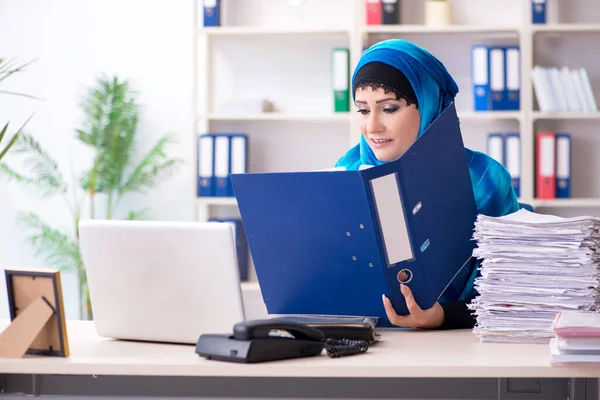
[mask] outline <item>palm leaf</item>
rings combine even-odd
[[[30,243],[35,250],[35,256],[42,257],[49,267],[54,267],[66,271],[76,271],[83,268],[79,250],[77,243],[62,232],[52,228],[40,218],[36,213],[28,212],[19,214],[18,222],[26,228],[35,232],[28,239]]]
[[[48,185],[46,181],[34,179],[23,175],[17,172],[6,164],[4,163],[0,163],[0,176],[4,176],[10,181],[14,181],[18,183],[23,185],[28,186],[35,188],[41,192],[41,197],[46,198],[51,196],[57,193],[56,187]]]
[[[140,210],[131,210],[127,215],[127,220],[144,220],[149,218],[150,214],[148,209],[144,209]]]
[[[14,152],[26,154],[24,163],[30,170],[33,176],[26,179],[30,182],[35,182],[38,186],[47,190],[51,189],[56,193],[67,193],[68,186],[61,173],[56,162],[46,151],[42,149],[38,141],[32,135],[22,134],[19,139]]]
[[[25,122],[17,132],[16,132],[8,143],[4,150],[0,151],[0,160],[4,157],[11,147],[16,143],[20,136],[25,126],[33,116],[32,114]],[[0,133],[0,142],[2,141],[7,131],[9,125],[8,121]]]
[[[138,107],[134,100],[134,94],[127,82],[121,82],[116,77],[111,80],[105,79],[100,79],[96,88],[90,91],[84,105],[85,127],[76,132],[79,140],[95,148],[97,154],[93,169],[88,171],[86,179],[81,183],[90,187],[93,181],[96,192],[107,192],[116,190],[122,182],[124,173],[132,155],[134,139],[137,122]]]
[[[178,159],[168,158],[167,153],[167,148],[174,140],[172,135],[166,135],[161,137],[151,150],[147,153],[135,168],[125,183],[120,189],[119,194],[122,195],[128,192],[141,192],[148,188],[152,188],[164,178],[172,174],[182,161]]]

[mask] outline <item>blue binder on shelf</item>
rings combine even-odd
[[[532,24],[542,24],[546,23],[546,12],[547,0],[531,0],[532,10]]]
[[[215,189],[215,196],[220,197],[229,197],[231,192],[230,170],[231,166],[231,159],[230,140],[228,135],[224,134],[214,134],[214,151],[215,157],[214,161]]]
[[[221,0],[201,0],[203,6],[204,14],[203,23],[205,27],[217,27],[221,25]]]
[[[473,45],[471,52],[471,68],[474,104],[475,111],[489,111],[491,107],[490,89],[489,82],[489,51],[487,46],[481,45]]]
[[[230,175],[244,173],[248,172],[248,138],[247,134],[241,133],[234,133],[229,135],[230,160],[229,167]],[[228,180],[227,196],[233,197],[234,193],[231,179]]]
[[[517,197],[521,196],[520,188],[521,176],[521,141],[519,132],[511,132],[506,134],[505,141],[505,166],[511,176],[511,180],[513,188]]]
[[[506,76],[506,60],[504,47],[500,46],[489,47],[489,68],[490,73],[489,76],[490,86],[491,110],[495,111],[504,110],[505,106]]]
[[[504,99],[505,102],[504,107],[505,110],[520,110],[520,95],[521,79],[520,52],[520,46],[505,46],[505,78],[506,76]]]
[[[197,196],[204,197],[215,196],[214,156],[215,158],[214,147],[214,135],[210,134],[199,134],[198,138],[197,165],[198,169],[197,174]]]
[[[571,178],[571,168],[572,164],[571,157],[571,134],[562,132],[560,133],[556,132],[556,198],[570,198]]]
[[[455,298],[468,277],[466,266],[470,264],[475,243],[471,240],[477,213],[466,156],[455,107],[452,103],[398,160],[383,165],[356,171],[332,171],[232,174],[232,181],[264,301],[270,314],[360,316],[378,318],[380,326],[390,326],[381,301],[383,293],[389,297],[397,313],[407,315],[408,311],[400,289],[400,278],[412,289],[417,303],[423,308],[429,308],[444,294],[444,299]]]

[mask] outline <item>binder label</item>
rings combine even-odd
[[[555,175],[555,165],[554,161],[555,139],[552,137],[542,137],[540,147],[541,145],[541,154],[542,156],[540,168],[540,174],[546,177]]]
[[[402,201],[400,197],[400,190],[395,173],[376,178],[371,180],[370,183],[381,229],[388,262],[388,267],[403,261],[414,259],[414,257],[407,226]]]

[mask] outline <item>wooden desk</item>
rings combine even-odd
[[[427,398],[424,391],[437,398],[457,395],[462,398],[497,398],[500,391],[505,390],[510,398],[564,398],[569,391],[577,391],[577,398],[587,398],[596,391],[597,380],[576,380],[564,378],[600,378],[600,369],[550,366],[550,353],[547,345],[482,344],[470,331],[382,331],[382,339],[364,354],[337,359],[329,358],[324,352],[322,356],[249,365],[205,360],[196,354],[194,346],[121,341],[102,338],[97,335],[91,321],[68,321],[68,327],[71,355],[68,359],[44,357],[20,359],[0,359],[0,370],[4,392],[20,392],[41,394],[82,395],[100,394],[111,395],[138,395],[193,396],[204,395],[214,397],[343,397],[347,398],[390,397]],[[543,392],[532,397],[516,397],[508,391],[535,391],[536,386],[542,386]],[[525,381],[513,378],[534,378]],[[436,390],[434,383],[442,384]],[[9,322],[2,321],[1,328]]]

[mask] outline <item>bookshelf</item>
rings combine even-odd
[[[201,2],[197,1],[197,28],[194,35],[195,84],[195,104],[196,116],[193,133],[243,131],[249,134],[250,172],[328,169],[348,149],[356,144],[360,136],[352,105],[349,113],[334,113],[330,76],[332,47],[350,48],[350,75],[365,46],[389,38],[403,38],[423,46],[443,62],[459,85],[460,91],[456,99],[465,145],[475,150],[486,151],[488,132],[519,132],[521,136],[521,201],[534,205],[538,211],[560,215],[587,214],[600,215],[600,156],[600,136],[596,131],[600,113],[564,112],[551,113],[539,111],[530,71],[536,65],[586,67],[597,98],[600,78],[600,59],[592,54],[600,35],[600,3],[594,0],[549,0],[546,25],[531,24],[531,6],[529,0],[453,0],[453,26],[423,26],[424,0],[401,0],[401,19],[397,25],[366,26],[364,0],[306,0],[296,7],[291,7],[286,0],[222,0],[222,27],[202,27]],[[521,86],[519,111],[473,112],[471,69],[471,48],[473,44],[516,44],[520,46]],[[541,200],[535,198],[535,133],[542,130],[567,131],[572,134],[572,198]],[[239,215],[234,198],[195,198],[196,218],[200,221],[216,215]],[[271,113],[234,113],[222,108],[222,103],[237,97],[264,97],[275,102],[279,111]]]

